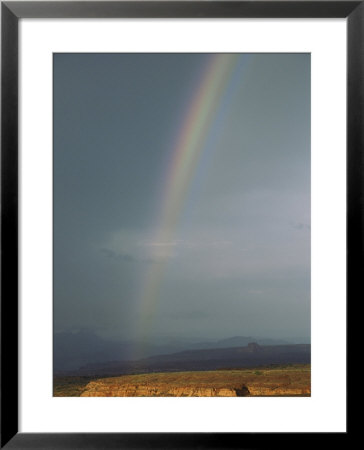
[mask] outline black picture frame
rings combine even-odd
[[[246,433],[67,433],[62,434],[42,433],[18,433],[18,247],[18,59],[18,23],[21,18],[158,18],[231,18],[235,17],[254,18],[347,18],[347,231],[347,305],[359,298],[364,298],[361,280],[364,269],[363,249],[364,181],[364,1],[257,1],[76,1],[68,2],[26,1],[1,1],[1,63],[2,67],[1,88],[1,290],[1,448],[18,449],[61,449],[174,448],[266,448],[279,438],[281,447],[291,446],[298,442],[303,445],[312,437],[311,433]],[[347,411],[347,433],[335,433],[335,440],[339,442],[348,437],[349,423]],[[327,446],[327,433],[315,433],[316,444],[323,438]]]

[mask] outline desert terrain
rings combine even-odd
[[[291,364],[242,369],[242,368],[205,371],[163,372],[104,377],[70,376],[54,376],[54,396],[59,397],[69,396],[92,397],[230,397],[253,396],[310,396],[311,390],[310,386],[311,376],[310,364]]]

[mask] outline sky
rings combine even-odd
[[[310,336],[310,54],[54,54],[54,332],[74,332],[86,330],[109,339],[152,339],[157,336],[192,339],[217,339],[235,336],[257,336],[292,339]]]

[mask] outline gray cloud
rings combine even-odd
[[[100,251],[104,254],[105,257],[110,258],[117,261],[120,261],[128,263],[159,263],[161,262],[157,260],[152,258],[139,258],[128,253],[118,252],[110,249],[104,248],[103,247]]]
[[[311,230],[311,228],[310,224],[298,222],[299,223],[291,223],[291,226],[296,229],[301,230]]]
[[[182,124],[210,56],[201,54],[56,54],[54,58],[54,319],[56,331],[86,329],[108,338],[138,339],[137,318],[147,302],[143,287],[151,269],[160,268],[160,282],[157,301],[152,300],[150,336],[222,338],[238,335],[293,338],[310,335],[310,56],[306,54],[259,54],[240,57],[241,70],[234,83],[228,86],[223,108],[217,108],[200,153],[199,162],[189,184],[174,236],[167,242],[156,239],[166,187],[165,182]]]
[[[169,318],[176,320],[180,320],[184,321],[185,320],[190,321],[190,320],[194,321],[205,320],[209,318],[209,314],[207,311],[197,310],[189,310],[187,311],[181,311],[173,312],[168,315]]]

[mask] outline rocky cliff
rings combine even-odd
[[[185,386],[169,388],[165,386],[131,385],[118,385],[106,384],[99,381],[94,382],[90,382],[84,391],[81,395],[83,397],[153,397],[157,396],[170,397],[233,397],[250,395],[247,387],[241,387],[241,389],[225,388],[209,388]]]
[[[200,388],[187,386],[183,387],[175,387],[171,388],[141,385],[126,385],[122,386],[106,384],[99,382],[90,382],[84,391],[81,395],[83,397],[229,397],[252,396],[301,396],[310,394],[310,388],[301,388],[279,387],[242,386],[240,389],[236,388]]]
[[[162,373],[131,375],[127,376],[103,378],[93,380],[87,383],[82,390],[81,397],[156,397],[230,397],[253,396],[305,396],[310,395],[310,370],[309,365],[279,370],[266,369],[256,370],[237,370],[194,372]]]

